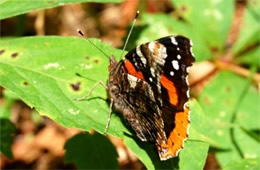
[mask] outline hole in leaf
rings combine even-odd
[[[11,56],[12,58],[16,58],[18,55],[18,53],[16,52],[14,53],[12,53]]]
[[[76,84],[72,84],[74,83],[70,84],[71,88],[75,91],[79,91],[80,89],[80,84],[82,83],[78,82]]]
[[[6,50],[0,50],[0,55],[2,55],[5,51]]]

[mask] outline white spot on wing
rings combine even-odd
[[[152,57],[155,61],[158,64],[163,66],[165,64],[165,60],[167,57],[167,53],[166,48],[165,46],[161,44],[157,44],[158,45],[159,45],[158,49],[156,50],[155,49],[156,47],[156,43],[159,43],[155,41],[152,42],[151,41],[148,45],[149,50],[152,52]],[[159,52],[157,53],[155,53],[155,51]]]
[[[189,84],[188,75],[187,77],[186,75],[185,79],[188,86]]]
[[[187,97],[190,98],[189,90],[187,90],[186,93]]]
[[[140,45],[136,47],[136,52],[137,54],[140,58],[143,64],[146,65],[147,63],[146,59],[143,54],[140,48]]]
[[[149,81],[152,82],[154,80],[150,77],[149,76]]]
[[[153,41],[149,43],[148,46],[149,50],[153,52],[155,47],[155,42]]]
[[[153,77],[155,77],[155,71],[153,67],[151,67],[150,70]]]
[[[178,59],[179,59],[180,61],[181,57],[178,53],[177,58]]]
[[[130,85],[131,88],[135,88],[136,86],[136,84],[138,80],[137,78],[129,74],[128,75],[127,74]]]
[[[170,73],[171,76],[174,76],[174,72],[172,70]]]
[[[177,70],[179,69],[179,64],[177,60],[173,60],[172,63],[174,69]]]
[[[177,47],[177,51],[181,50],[179,49],[181,48]]]
[[[191,39],[190,41],[190,45],[193,46],[193,43]]]
[[[177,46],[178,44],[175,38],[175,37],[172,36],[171,38],[171,42],[175,45]]]
[[[190,67],[187,67],[186,70],[188,74],[190,70]]]

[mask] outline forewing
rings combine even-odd
[[[166,145],[162,143],[160,148],[167,148],[162,151],[164,152],[159,152],[159,155],[162,160],[177,156],[178,153],[183,146],[184,142],[188,135],[188,129],[190,122],[189,118],[190,112],[187,102],[189,98],[189,93],[188,74],[189,68],[195,60],[191,51],[192,44],[190,40],[182,36],[169,36],[144,44],[138,46],[127,54],[124,67],[124,71],[145,81],[150,85],[155,97],[156,102],[160,109],[163,122],[163,129],[166,134],[168,140]]]

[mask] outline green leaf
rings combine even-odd
[[[118,164],[117,159],[118,155],[115,148],[109,139],[102,135],[97,133],[92,134],[86,133],[84,134],[80,134],[76,135],[67,141],[65,145],[66,154],[65,157],[65,162],[68,163],[74,163],[78,169],[118,169]]]
[[[242,51],[247,49],[250,45],[252,45],[256,44],[260,42],[259,33],[260,35],[260,24],[259,20],[260,2],[258,1],[254,1],[250,0],[247,5],[248,5],[245,11],[244,17],[241,23],[243,23],[241,25],[239,34],[238,39],[234,44],[232,48],[232,52],[234,56],[235,55]]]
[[[259,152],[254,148],[259,148],[259,144],[258,140],[257,140],[241,129],[241,125],[247,128],[250,127],[250,122],[246,122],[246,120],[250,120],[252,123],[252,127],[258,128],[259,112],[258,104],[259,102],[259,95],[256,90],[252,86],[248,89],[246,95],[242,95],[244,92],[245,88],[248,88],[248,82],[247,80],[229,72],[220,72],[203,90],[199,98],[200,103],[205,113],[212,119],[211,121],[217,128],[214,132],[212,137],[216,141],[222,146],[217,147],[223,150],[217,150],[216,154],[218,161],[220,165],[225,166],[228,162],[241,160],[243,157],[248,158],[248,157],[253,158],[259,156]],[[236,119],[233,119],[235,115]]]
[[[166,161],[160,161],[159,157],[156,151],[155,147],[150,144],[149,143],[140,141],[138,138],[126,135],[124,137],[124,142],[127,147],[136,154],[138,158],[142,161],[146,168],[150,170],[157,169],[173,169],[177,166],[176,159],[177,158],[170,159]]]
[[[203,170],[207,157],[208,154],[209,144],[207,143],[196,141],[188,140],[185,144],[185,149],[180,153],[179,169],[182,170],[191,170],[189,169]]]
[[[214,132],[218,129],[216,128],[218,127],[211,123],[211,119],[205,114],[200,105],[197,101],[193,100],[189,103],[191,111],[191,117],[190,115],[191,121],[190,130],[189,134],[189,138],[190,140],[199,141],[205,142],[210,144],[216,147],[219,146],[221,147],[221,145],[219,145],[218,141],[215,140],[214,135],[215,134]]]
[[[213,132],[213,136],[215,140],[225,148],[227,148],[231,145],[229,136],[229,132],[231,125],[230,123],[233,115],[233,111],[237,103],[242,92],[246,84],[246,80],[238,76],[229,72],[221,72],[204,88],[199,97],[199,102],[204,111],[211,120],[213,125],[214,123],[218,128]],[[234,87],[235,84],[235,89]]]
[[[260,159],[259,157],[257,158],[252,158],[244,159],[240,161],[233,161],[229,163],[224,167],[223,166],[223,170],[259,170],[260,168]]]
[[[207,44],[209,44],[210,48],[215,49],[219,49],[221,52],[225,46],[225,42],[230,29],[234,8],[234,1],[232,0],[227,1],[221,0],[209,0],[205,1],[195,0],[171,0],[176,7],[176,11],[191,24],[191,27],[197,31]]]
[[[140,32],[140,37],[137,42],[139,42],[137,44],[145,43],[162,37],[164,36],[173,35],[171,34],[175,35],[177,34],[186,36],[193,41],[193,50],[197,62],[200,61],[212,58],[214,56],[213,55],[209,49],[207,43],[204,42],[202,38],[193,28],[193,27],[187,24],[168,15],[162,14],[153,14],[155,15],[147,14],[142,14],[142,22],[144,25],[144,29],[143,27],[141,34]]]
[[[7,119],[2,119],[1,117],[0,122],[0,139],[1,153],[2,153],[8,157],[12,159],[13,157],[12,150],[11,152],[11,147],[13,139],[13,137],[12,136],[16,129],[15,128],[14,124]]]
[[[236,57],[236,62],[239,63],[251,65],[257,65],[259,68],[260,64],[260,49],[259,47],[257,48],[253,49],[255,50],[250,50],[250,51],[242,55],[237,58]]]
[[[121,0],[37,0],[33,1],[27,0],[1,0],[0,5],[1,10],[0,13],[0,19],[4,19],[10,17],[26,13],[32,11],[40,9],[51,8],[64,5],[67,4],[78,3],[85,2],[89,2],[108,3],[114,3],[123,1]]]
[[[243,100],[239,106],[238,111],[237,109],[236,123],[245,128],[249,130],[260,130],[260,126],[259,122],[260,118],[259,111],[260,113],[260,109],[258,104],[260,103],[260,96],[258,91],[255,87],[251,86],[250,86]]]
[[[99,86],[95,89],[88,100],[84,101],[76,101],[75,99],[86,95],[96,82],[100,80],[106,82],[108,75],[108,59],[98,50],[94,46],[84,39],[69,37],[64,38],[60,37],[29,37],[11,40],[1,41],[0,46],[3,52],[0,56],[0,85],[12,91],[28,105],[35,108],[41,115],[45,115],[60,124],[66,127],[73,127],[87,131],[94,129],[103,134],[107,122],[107,118],[109,110],[106,100],[106,91],[103,87]],[[111,123],[108,132],[110,135],[122,138],[123,132],[128,132],[119,117],[113,114],[111,119]],[[114,50],[107,45],[93,38],[92,42],[104,50],[109,56],[113,53],[118,54],[119,50]],[[88,78],[86,79],[76,76],[75,73],[79,73]]]

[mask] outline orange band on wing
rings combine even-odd
[[[125,62],[125,66],[127,70],[127,72],[135,77],[140,78],[138,79],[144,80],[144,76],[143,76],[142,72],[136,70],[135,68],[129,60],[126,60]]]
[[[178,101],[178,97],[177,93],[176,88],[173,82],[167,78],[164,74],[162,74],[160,80],[160,82],[164,88],[166,88],[168,92],[170,103],[175,106],[177,105]]]
[[[169,158],[178,156],[178,152],[184,147],[184,141],[187,139],[188,135],[188,129],[190,122],[189,117],[190,111],[188,107],[187,106],[183,112],[177,112],[175,115],[175,126],[171,133],[170,134],[167,141],[167,145],[163,144],[159,147],[164,148],[168,151],[160,154],[159,155],[162,161]]]

